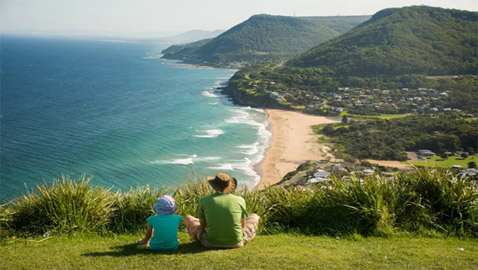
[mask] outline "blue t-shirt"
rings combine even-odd
[[[150,242],[150,248],[156,250],[166,250],[177,249],[179,244],[178,238],[177,234],[179,225],[183,220],[182,216],[178,215],[155,215],[147,218],[147,222],[153,227],[153,236]]]

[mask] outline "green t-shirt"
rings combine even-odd
[[[247,217],[248,215],[246,208],[245,200],[241,197],[231,194],[225,194],[217,193],[203,197],[199,200],[198,209],[198,219],[206,219],[207,227],[205,234],[206,240],[213,245],[235,245],[243,241],[243,235],[241,223],[242,219]]]

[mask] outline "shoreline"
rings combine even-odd
[[[217,67],[202,65],[187,63],[181,60],[173,60],[171,59],[159,58],[166,61],[162,62],[167,65],[170,65],[179,68],[186,68],[205,69],[214,69],[233,70],[238,70],[237,68]]]
[[[308,161],[318,161],[328,158],[335,160],[334,156],[330,152],[330,148],[317,142],[318,135],[313,133],[311,126],[321,124],[335,123],[338,122],[323,116],[315,116],[303,114],[298,112],[274,109],[265,109],[269,125],[268,129],[272,134],[272,140],[263,158],[260,163],[254,165],[254,169],[262,178],[254,188],[261,189],[280,182],[287,173],[294,170],[302,163]]]

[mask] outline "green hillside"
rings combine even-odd
[[[446,9],[423,6],[413,6],[402,8],[386,9],[377,13],[368,21],[344,35],[325,43],[319,45],[289,61],[287,65],[302,67],[316,67],[325,66],[340,74],[363,76],[414,74],[441,75],[477,74],[477,50],[478,12]]]
[[[204,45],[212,40],[213,39],[205,39],[186,44],[178,45],[173,45],[162,51],[162,54],[164,54],[166,59],[181,60],[187,59],[188,55],[190,57],[194,56],[197,49]]]
[[[366,16],[322,17],[296,17],[261,15],[255,15],[225,32],[212,40],[183,45],[175,45],[163,51],[164,58],[171,59],[180,59],[220,66],[226,66],[233,62],[241,62],[254,63],[276,59],[284,59],[305,51],[320,43],[336,37],[358,25],[371,17]]]
[[[239,104],[252,106],[296,109],[307,113],[325,115],[336,115],[345,110],[353,114],[397,114],[422,112],[429,113],[441,113],[453,110],[457,112],[478,113],[477,93],[478,85],[478,12],[463,11],[422,6],[413,6],[396,9],[386,9],[375,14],[372,18],[339,37],[323,43],[291,59],[285,63],[264,63],[243,68],[232,77],[224,93],[228,94]]]

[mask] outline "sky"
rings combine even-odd
[[[478,0],[428,0],[424,1],[410,0],[289,0],[158,0],[0,0],[0,31],[5,32],[82,34],[102,34],[106,35],[119,34],[126,36],[146,36],[151,35],[162,36],[174,33],[179,33],[195,29],[208,30],[227,29],[245,20],[255,14],[265,14],[295,16],[320,16],[371,15],[384,8],[422,5],[478,11]]]

